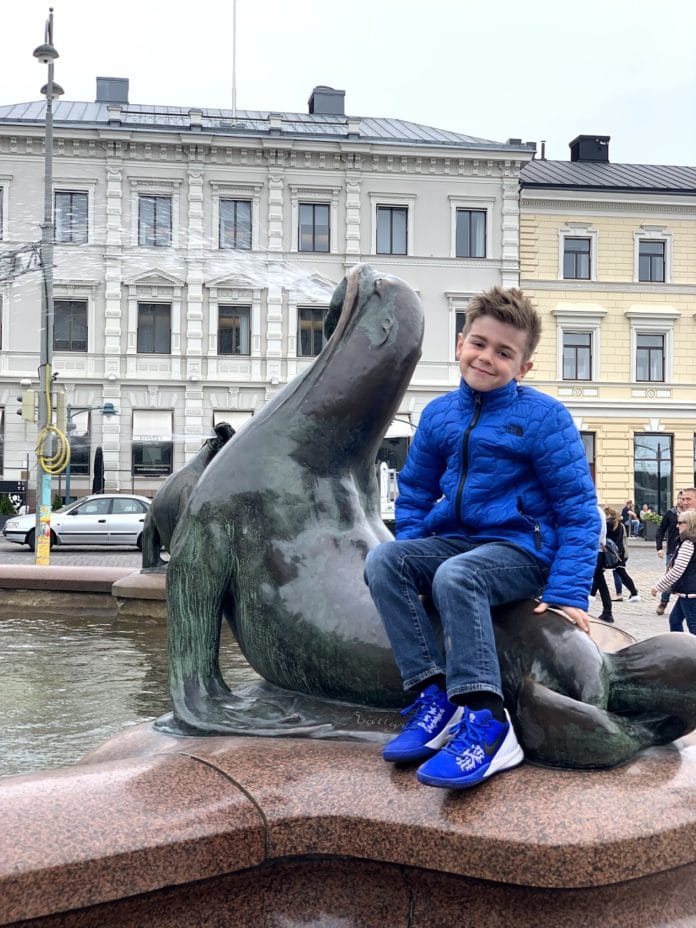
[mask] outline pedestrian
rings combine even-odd
[[[605,577],[605,571],[607,567],[606,557],[607,525],[604,512],[601,507],[597,507],[601,518],[601,525],[597,543],[596,558],[595,566],[591,589],[591,598],[599,592],[602,604],[602,611],[597,618],[608,623],[614,623],[612,607],[612,600]]]
[[[676,600],[669,616],[669,627],[671,632],[682,632],[685,619],[689,633],[696,635],[696,509],[688,509],[678,514],[677,524],[680,535],[674,554],[671,567],[657,582],[651,589],[652,596],[656,596],[658,592],[669,589],[675,594]]]
[[[677,522],[679,513],[687,509],[696,509],[696,489],[691,488],[679,491],[675,507],[671,508],[664,514],[656,532],[656,546],[658,558],[665,558],[665,569],[669,570],[672,557],[679,539],[679,534]],[[662,592],[656,611],[659,616],[665,613],[671,592],[667,590]],[[666,556],[662,549],[664,539],[666,542]]]
[[[617,510],[612,507],[605,507],[607,531],[607,538],[614,542],[619,554],[619,566],[613,569],[614,578],[618,577],[619,583],[626,586],[629,591],[629,602],[639,602],[639,596],[638,591],[633,580],[628,573],[625,566],[628,559],[628,552],[625,543],[625,531]]]
[[[432,400],[423,411],[404,469],[400,470],[396,514],[396,538],[369,551],[364,575],[388,634],[406,691],[416,695],[403,731],[386,745],[382,755],[387,762],[423,761],[416,774],[419,782],[436,787],[466,788],[519,763],[524,759],[504,703],[490,609],[511,602],[538,598],[537,614],[557,605],[582,631],[589,632],[587,605],[601,522],[583,443],[568,410],[554,398],[521,384],[540,336],[540,318],[522,291],[495,287],[469,301],[463,332],[458,333],[456,355],[462,376],[458,389]]]
[[[622,510],[621,515],[621,519],[629,535],[635,537],[639,535],[640,531],[640,522],[636,514],[634,505],[632,500],[627,500],[625,505]]]

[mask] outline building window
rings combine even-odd
[[[456,209],[455,256],[466,258],[484,258],[486,254],[485,244],[486,240],[486,212],[482,210]]]
[[[217,350],[219,355],[250,355],[250,326],[251,306],[221,305],[218,308],[218,331]]]
[[[72,475],[89,475],[91,451],[90,442],[90,411],[85,409],[72,410],[67,424],[70,447],[70,471]]]
[[[592,335],[588,332],[577,332],[563,331],[563,338],[562,379],[567,380],[592,380]]]
[[[219,248],[226,249],[251,250],[252,245],[252,204],[251,200],[229,199],[220,199],[219,208]]]
[[[172,414],[170,410],[133,410],[132,471],[134,476],[160,477],[172,473],[173,449]]]
[[[171,350],[171,305],[167,304],[138,302],[137,353],[170,354]]]
[[[585,450],[585,455],[593,482],[595,481],[595,433],[591,432],[580,432],[580,436]]]
[[[171,247],[172,235],[172,198],[168,196],[146,195],[140,194],[138,198],[138,245],[161,247]]]
[[[646,282],[665,282],[665,242],[645,239],[640,239],[638,249],[638,280]]]
[[[327,308],[298,307],[298,356],[307,357],[317,356],[322,350],[324,343],[324,322],[327,312]]]
[[[56,243],[85,244],[88,240],[88,194],[84,192],[64,191],[56,191],[54,197],[54,227],[55,239]]]
[[[665,382],[665,335],[660,333],[648,334],[636,333],[636,381]]]
[[[87,302],[76,300],[60,300],[54,300],[54,316],[53,347],[55,351],[80,352],[86,352],[88,331],[87,318]]]
[[[634,438],[634,500],[639,509],[646,503],[655,513],[664,514],[672,505],[673,496],[672,481],[672,436],[665,433],[635,433]]]
[[[404,207],[377,206],[376,215],[377,224],[376,231],[376,253],[381,254],[407,255],[408,208]]]
[[[587,238],[578,238],[565,236],[564,240],[563,263],[563,279],[591,279],[591,263],[590,259],[591,249],[591,240]]]
[[[465,325],[466,319],[466,311],[462,310],[463,311],[456,311],[455,314],[455,361],[456,359],[456,350],[458,339],[459,334],[463,331]]]
[[[329,228],[330,208],[328,204],[312,203],[299,203],[298,251],[305,252],[321,252],[328,253],[330,249]]]

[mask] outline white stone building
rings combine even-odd
[[[533,155],[534,145],[516,140],[498,143],[397,120],[345,116],[343,91],[316,86],[304,114],[187,109],[128,104],[128,80],[98,77],[96,103],[58,102],[54,105],[55,332],[53,368],[73,410],[72,495],[89,492],[94,448],[103,447],[107,488],[153,495],[165,474],[181,466],[199,448],[215,421],[225,418],[236,427],[309,364],[322,345],[321,322],[332,291],[349,267],[362,260],[408,281],[419,293],[427,313],[423,355],[398,416],[414,425],[425,402],[459,382],[454,352],[456,321],[471,294],[494,284],[515,285],[519,282],[519,173]],[[18,480],[32,459],[37,428],[16,415],[22,380],[38,381],[41,272],[2,274],[2,256],[41,239],[45,102],[0,106],[0,476],[4,482]],[[98,408],[112,402],[119,415],[104,418]]]

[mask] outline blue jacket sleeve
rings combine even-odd
[[[440,480],[447,462],[435,438],[431,414],[426,406],[422,415],[405,464],[398,477],[399,494],[395,504],[396,526],[396,536],[399,540],[426,537],[429,533],[425,525],[425,521],[434,504],[441,497]]]

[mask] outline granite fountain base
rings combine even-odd
[[[110,740],[73,767],[0,779],[0,924],[28,928],[181,928],[301,928],[448,928],[455,925],[470,928],[688,928],[696,925],[696,735],[644,752],[622,768],[598,772],[558,770],[524,764],[472,790],[458,792],[428,788],[416,782],[413,768],[385,765],[378,744],[282,738],[226,737],[173,737],[145,723]],[[29,600],[61,581],[66,608],[76,608],[72,596],[83,595],[77,576],[33,573],[14,584]],[[119,607],[145,608],[135,580],[122,583],[117,597],[106,579],[94,574],[92,596],[119,598]],[[13,597],[11,577],[0,576],[0,586]],[[153,608],[161,597],[150,579]]]

